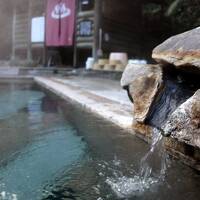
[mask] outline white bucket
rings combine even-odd
[[[127,53],[123,53],[122,51],[122,53],[118,52],[113,53],[115,52],[111,53],[110,54],[109,60],[112,61],[120,61],[120,64],[122,64],[126,66],[128,62],[128,57]]]
[[[94,62],[94,58],[90,57],[89,57],[86,62],[86,69],[88,70],[93,68]]]

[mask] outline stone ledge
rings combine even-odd
[[[165,146],[168,153],[174,157],[180,160],[185,164],[199,171],[200,171],[200,149],[198,148],[194,148],[194,147],[187,144],[183,143],[180,142],[175,139],[169,138],[168,137],[165,141]]]
[[[123,129],[131,133],[132,134],[134,134],[134,132],[131,127],[132,127],[132,116],[131,112],[128,112],[124,110],[124,105],[122,105],[109,99],[104,98],[94,94],[87,91],[85,91],[78,87],[72,86],[58,82],[57,80],[53,78],[35,77],[34,80],[40,85],[54,93],[64,99],[73,103],[76,103],[80,105],[91,112],[97,115]]]

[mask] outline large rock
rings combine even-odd
[[[177,67],[185,69],[191,71],[194,69],[190,66],[192,66],[200,70],[200,27],[197,28],[189,31],[172,37],[167,40],[155,48],[153,51],[152,57],[159,63],[167,63],[175,65]]]
[[[162,86],[163,81],[162,78],[162,70],[160,66],[158,65],[143,65],[129,64],[126,68],[122,76],[121,82],[121,86],[129,90],[129,93],[132,98],[134,102],[134,117],[137,122],[144,122],[148,117],[151,110],[151,108],[157,95]]]
[[[196,147],[200,147],[200,90],[198,90],[195,94],[179,107],[173,113],[164,127],[164,132],[168,134],[171,134],[171,137],[178,139],[178,141],[183,142]]]

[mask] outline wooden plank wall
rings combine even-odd
[[[121,0],[104,0],[103,3],[102,30],[103,28],[103,47],[104,53],[117,52],[127,52],[130,57],[142,57],[141,39],[140,36],[141,29],[140,29],[142,21],[141,11],[140,4],[138,0],[133,1],[133,0],[123,0],[123,4]]]
[[[32,16],[35,17],[41,16],[45,14],[46,10],[46,0],[34,0],[32,4]]]
[[[27,57],[27,51],[29,43],[31,38],[30,37],[31,32],[30,29],[30,19],[28,11],[28,7],[29,5],[27,0],[26,2],[22,2],[17,6],[16,11],[15,25],[14,36],[15,53],[17,58],[20,59],[26,59]],[[43,0],[36,0],[32,2],[31,3],[31,8],[30,6],[31,12],[31,18],[44,15],[45,11],[45,1]],[[30,48],[32,49],[30,53],[30,59],[38,60],[38,56],[41,57],[41,53],[43,48],[43,43],[39,43],[35,44],[32,44]],[[36,48],[40,53],[39,55],[34,49]]]
[[[12,19],[13,21],[12,14],[12,2],[11,4],[10,0],[4,1],[6,0],[0,0],[0,28],[1,26],[0,35],[0,60],[9,60],[11,56],[12,46]]]
[[[27,47],[28,37],[28,12],[20,13],[22,12],[17,12],[16,15],[15,32],[15,48],[18,49],[26,48]]]

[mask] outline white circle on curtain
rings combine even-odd
[[[65,3],[60,3],[56,5],[55,6],[51,14],[51,17],[54,19],[60,19],[70,16],[71,12],[72,11],[68,8],[67,7]]]

